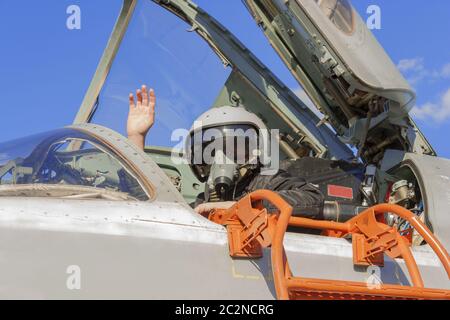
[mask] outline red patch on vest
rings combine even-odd
[[[328,196],[340,198],[353,200],[353,189],[351,188],[341,186],[333,185],[328,185]]]

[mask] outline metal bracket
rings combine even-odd
[[[271,222],[274,218],[269,216],[267,210],[260,205],[254,208],[249,197],[245,197],[238,203],[228,210],[216,210],[208,217],[212,221],[224,225],[227,229],[228,235],[230,256],[236,258],[246,258],[251,259],[263,257],[262,248],[270,246],[272,239],[270,231],[272,223]]]

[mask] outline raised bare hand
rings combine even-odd
[[[134,95],[130,92],[129,99],[129,113],[127,123],[127,133],[130,140],[131,140],[140,147],[144,148],[145,137],[148,132],[154,123],[154,115],[155,111],[156,97],[153,89],[147,90],[146,86],[142,84],[142,87],[136,91],[136,103]]]

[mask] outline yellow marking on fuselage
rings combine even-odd
[[[269,273],[268,275],[259,276],[257,275],[248,275],[240,274],[236,269],[236,267],[234,259],[232,259],[231,271],[233,278],[251,280],[258,281],[260,280],[273,281],[270,259],[268,259]]]

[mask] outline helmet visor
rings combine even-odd
[[[189,162],[192,167],[194,172],[201,181],[205,181],[209,175],[212,164],[220,164],[235,163],[239,165],[254,164],[258,163],[260,154],[259,147],[259,132],[254,126],[243,124],[237,125],[226,125],[218,127],[206,128],[192,132],[187,142],[190,147]]]

